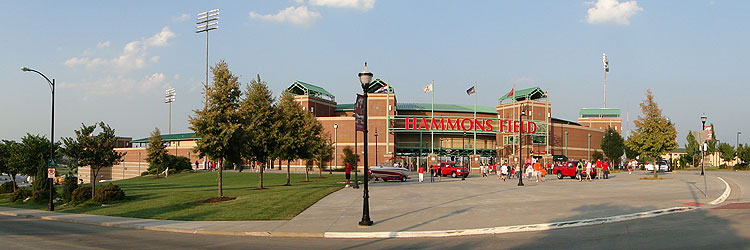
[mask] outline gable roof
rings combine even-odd
[[[331,101],[335,101],[335,96],[323,88],[318,86],[300,81],[297,80],[291,85],[285,91],[298,95],[305,95],[326,99],[322,97],[325,97]]]
[[[519,101],[528,99],[533,100],[542,98],[546,96],[545,92],[539,87],[533,87],[524,89],[514,90],[512,95],[510,91],[508,92],[500,98],[499,97],[498,103],[502,103],[505,100],[514,100]]]
[[[168,142],[169,141],[182,141],[197,140],[201,138],[197,137],[196,137],[194,132],[189,132],[191,133],[168,134],[163,134],[161,135],[162,141]],[[150,138],[151,137],[145,137],[147,138],[142,138],[130,141],[132,142],[130,143],[148,143]]]
[[[394,93],[393,88],[386,82],[380,79],[375,79],[371,84],[369,88],[368,89],[368,93],[373,93],[384,86],[388,86],[387,89],[390,94]]]

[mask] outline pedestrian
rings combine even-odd
[[[586,164],[586,177],[588,181],[589,181],[593,180],[591,178],[592,169],[593,167],[591,162],[589,160]]]
[[[506,181],[508,173],[508,168],[507,164],[503,163],[501,167],[501,168],[500,174],[503,181]]]
[[[483,177],[488,177],[489,167],[486,165],[482,165],[482,173]]]
[[[581,159],[577,162],[576,167],[576,174],[577,178],[579,181],[580,182],[582,181],[583,169],[584,164],[582,159]]]
[[[599,173],[596,178],[599,179],[603,178],[602,177],[601,172],[602,174],[602,168],[603,168],[601,159],[597,159],[596,164],[596,172]]]
[[[516,164],[514,171],[515,171],[514,175],[518,178],[523,178],[521,171],[521,166],[520,162],[517,166]]]
[[[430,181],[433,182],[434,182],[435,172],[434,168],[431,165],[429,169],[430,177],[431,178]]]
[[[608,179],[609,172],[609,168],[610,168],[609,164],[606,160],[603,164],[603,177],[604,179]]]
[[[631,174],[632,174],[635,163],[635,160],[631,160],[633,161],[629,161],[628,164],[627,169],[628,167],[628,173]]]
[[[536,163],[533,163],[533,169],[534,171],[533,175],[535,176],[536,182],[540,182],[539,181],[541,174],[541,167],[539,163],[538,162],[534,162]]]
[[[345,186],[346,188],[350,187],[351,168],[351,165],[348,163],[346,163],[345,170],[346,185]]]
[[[527,164],[525,169],[527,177],[529,181],[531,180],[533,175],[534,175],[534,170],[531,164]]]
[[[196,159],[195,164],[195,168],[197,171],[199,167],[199,163]]]
[[[424,180],[424,169],[421,167],[419,167],[418,174],[419,178],[419,182],[422,183]]]
[[[442,175],[442,169],[440,165],[438,165],[437,172],[436,172],[438,179],[439,183],[441,181]]]

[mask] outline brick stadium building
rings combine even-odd
[[[498,105],[494,107],[476,106],[476,116],[472,105],[442,104],[418,103],[399,102],[393,88],[381,80],[376,78],[368,94],[369,157],[368,162],[373,166],[385,162],[393,157],[403,157],[410,168],[439,161],[457,161],[476,169],[478,164],[506,162],[516,164],[520,155],[524,158],[533,157],[548,162],[565,158],[576,159],[590,159],[593,152],[600,151],[600,143],[606,127],[611,126],[620,132],[621,124],[619,109],[581,109],[577,122],[554,117],[546,92],[538,87],[517,90],[506,94],[498,100]],[[338,104],[334,95],[322,87],[296,80],[285,90],[294,94],[297,102],[301,104],[303,110],[313,113],[322,124],[334,148],[334,160],[325,165],[343,167],[343,147],[356,147],[361,154],[363,147],[362,133],[355,134],[354,104]],[[114,180],[137,176],[148,168],[145,147],[148,137],[131,141],[134,147],[116,149],[126,153],[123,164],[102,170],[99,179]],[[193,150],[197,139],[193,133],[162,135],[170,154],[188,157],[192,163],[198,161],[200,170],[204,168],[205,159],[198,158]],[[292,163],[294,171],[303,171],[303,161]],[[88,171],[84,168],[80,172],[84,181],[88,181]],[[518,152],[519,133],[523,147]],[[526,113],[519,122],[519,117],[523,109]],[[385,93],[374,93],[385,88]]]

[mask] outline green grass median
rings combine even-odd
[[[292,186],[284,186],[287,174],[273,173],[264,173],[264,186],[268,189],[256,190],[259,180],[259,173],[246,173],[224,172],[224,197],[237,197],[233,200],[213,203],[198,203],[201,201],[218,196],[216,172],[202,172],[200,173],[187,173],[171,175],[167,178],[154,179],[153,175],[112,182],[122,188],[126,194],[126,200],[117,203],[91,207],[59,205],[55,209],[59,212],[155,219],[199,221],[280,220],[290,219],[327,195],[342,188],[343,175],[330,175],[319,178],[311,174],[310,182],[304,182],[304,174],[292,174]],[[2,194],[0,198],[0,206],[34,209],[46,209],[46,204],[9,203],[10,194]],[[104,186],[100,183],[97,187]]]

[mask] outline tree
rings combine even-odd
[[[694,166],[695,164],[695,159],[699,158],[700,154],[699,145],[692,131],[689,131],[687,137],[686,136],[687,144],[685,144],[686,153],[683,157]]]
[[[326,162],[331,161],[331,159],[333,155],[333,151],[334,149],[332,144],[329,139],[329,141],[323,141],[323,145],[320,146],[316,152],[316,159],[318,160],[319,164],[319,177],[322,177],[322,173],[325,163]]]
[[[600,151],[595,151],[591,154],[592,160],[592,161],[603,160],[604,160],[604,154]]]
[[[291,185],[290,162],[293,160],[303,158],[302,152],[305,146],[305,141],[308,136],[305,127],[306,115],[299,104],[294,100],[294,96],[288,92],[283,92],[280,100],[277,106],[277,113],[278,117],[276,126],[279,130],[277,141],[278,143],[276,151],[279,159],[287,161],[287,177],[285,186]]]
[[[242,151],[243,158],[253,161],[267,162],[276,147],[278,134],[278,127],[276,126],[278,114],[276,114],[272,94],[265,82],[261,81],[259,73],[256,80],[254,79],[247,87],[246,95],[239,108],[239,111],[242,118],[242,129],[244,140]],[[264,189],[264,167],[261,167],[258,189]]]
[[[17,186],[16,180],[16,176],[18,173],[18,165],[13,163],[17,157],[17,151],[20,146],[17,142],[13,141],[2,140],[0,143],[0,174],[7,173],[10,178],[13,185],[13,190],[15,193]]]
[[[631,159],[636,159],[639,155],[638,153],[629,147],[628,148],[627,143],[624,147],[626,158]]]
[[[83,123],[80,130],[75,130],[76,138],[63,138],[63,142],[65,146],[65,154],[70,157],[77,159],[81,166],[90,166],[91,173],[92,193],[92,200],[95,194],[97,177],[101,169],[115,165],[120,163],[124,154],[114,150],[117,139],[115,134],[115,130],[111,128],[103,122],[99,122],[98,125],[101,129],[98,135],[92,135],[97,127],[97,123],[88,127]]]
[[[319,152],[326,144],[326,142],[324,138],[322,125],[315,117],[312,113],[307,112],[303,112],[304,116],[304,124],[302,134],[304,137],[302,142],[303,146],[300,151],[299,158],[306,159],[310,163],[306,165],[306,181],[309,181],[309,169],[312,168],[315,159],[317,159]]]
[[[634,122],[636,128],[632,136],[624,143],[629,147],[643,156],[657,159],[661,156],[674,150],[678,145],[676,141],[676,137],[677,133],[673,124],[662,115],[662,111],[654,100],[653,94],[650,90],[646,90],[646,99],[640,105],[642,113]],[[654,178],[658,177],[657,168],[654,168]]]
[[[54,144],[56,155],[51,157],[50,152],[50,140],[43,136],[28,134],[21,139],[21,147],[18,152],[19,153],[17,161],[17,165],[19,172],[28,176],[34,176],[35,180],[43,180],[41,181],[35,181],[32,186],[34,191],[48,191],[50,187],[50,183],[47,181],[47,160],[51,158],[58,159],[57,153],[61,152],[58,150],[60,143],[58,142]]]
[[[721,156],[724,161],[732,161],[735,157],[735,148],[729,144],[727,143],[721,143],[718,148],[719,148],[719,152],[721,152]]]
[[[238,111],[241,95],[239,79],[231,73],[226,62],[222,60],[212,67],[213,79],[213,85],[205,89],[208,96],[208,102],[203,110],[194,110],[195,116],[190,118],[190,129],[194,131],[196,136],[200,138],[197,142],[196,149],[200,157],[207,157],[210,159],[219,161],[218,178],[218,189],[219,197],[223,197],[223,176],[222,176],[225,160],[232,164],[241,163],[241,149],[244,144],[242,140],[241,118]]]
[[[747,145],[749,144],[739,144],[737,150],[737,157],[741,160],[741,164],[735,166],[735,169],[746,169],[748,166],[748,162],[750,162],[750,146]]]
[[[349,164],[356,172],[356,168],[357,164],[360,160],[359,158],[360,158],[358,154],[354,154],[354,152],[352,148],[348,146],[347,146],[343,149],[343,153],[344,157],[343,161],[345,164]]]
[[[602,139],[601,148],[604,154],[608,159],[613,160],[613,163],[617,164],[619,161],[618,159],[623,155],[625,146],[624,145],[624,141],[621,135],[612,127],[608,127]]]
[[[147,156],[146,160],[149,164],[149,168],[154,167],[156,171],[157,178],[161,172],[161,168],[164,164],[167,154],[166,146],[163,141],[161,137],[160,130],[156,127],[155,130],[151,133],[151,137],[149,139],[149,144],[147,148]]]

